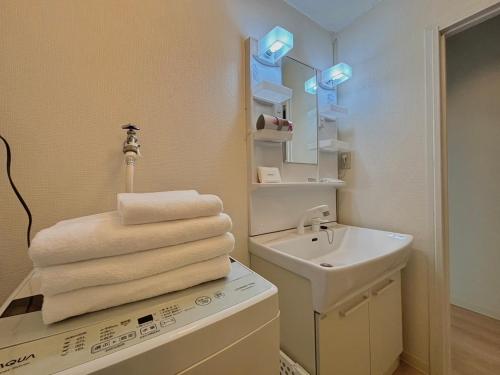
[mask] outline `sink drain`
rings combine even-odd
[[[333,265],[329,263],[320,263],[320,266],[324,267],[329,268],[333,267]]]

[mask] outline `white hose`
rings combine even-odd
[[[135,163],[137,156],[134,152],[127,152],[125,157],[126,165],[126,192],[128,193],[132,193],[133,191],[134,179],[134,175]]]

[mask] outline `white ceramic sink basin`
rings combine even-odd
[[[414,238],[410,235],[402,234],[336,224],[331,224],[330,229],[330,241],[333,233],[333,243],[329,243],[327,232],[313,233],[310,229],[301,235],[292,230],[254,237],[250,238],[250,252],[281,267],[310,280],[312,289],[314,310],[320,313],[326,312],[347,298],[388,274],[404,267],[408,259],[410,251],[409,246]]]

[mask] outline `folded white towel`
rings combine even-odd
[[[214,195],[201,195],[192,189],[188,191],[174,191],[147,193],[122,193],[117,196],[118,210],[123,224],[127,225],[132,224],[139,224],[184,219],[218,215],[223,211],[223,205],[221,199]]]
[[[185,266],[194,263],[203,261],[227,254],[233,250],[235,241],[231,232],[224,235],[168,247],[109,257],[39,268],[37,270],[41,285],[41,291],[45,296],[57,294],[86,287],[113,284],[143,278]]]
[[[209,217],[130,226],[125,226],[120,223],[120,218],[117,212],[113,211],[69,220],[62,221],[51,227],[40,231],[33,239],[29,252],[30,257],[36,266],[46,266],[104,257],[124,254],[174,245],[221,235],[231,230],[231,218],[224,214]]]
[[[84,288],[52,296],[45,296],[42,308],[42,316],[45,324],[50,324],[74,316],[156,296],[170,292],[187,288],[205,282],[227,276],[230,270],[229,256],[222,256],[209,260],[193,264],[153,276],[117,284]]]

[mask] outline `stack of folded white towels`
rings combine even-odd
[[[230,270],[229,253],[234,249],[234,238],[230,232],[232,224],[230,217],[223,213],[222,201],[216,195],[203,195],[193,190],[138,194],[132,193],[118,194],[118,210],[59,222],[53,226],[37,233],[29,250],[44,297],[42,311],[43,321],[48,324],[73,316],[135,301],[186,288],[226,276]]]

